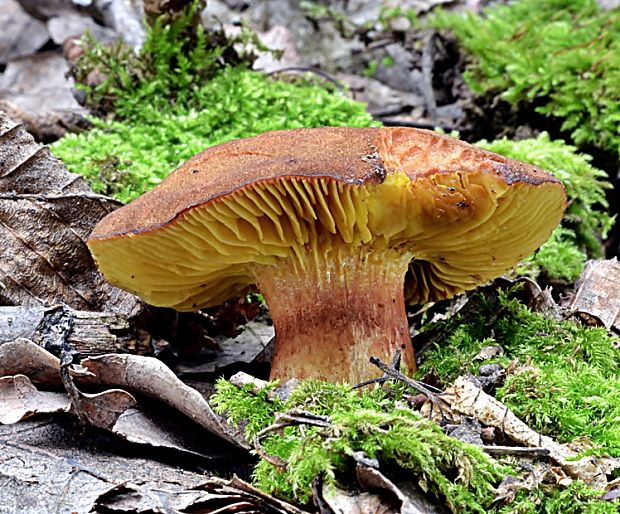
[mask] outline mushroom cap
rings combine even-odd
[[[252,138],[231,141],[208,149],[188,160],[154,189],[99,221],[87,243],[102,272],[113,284],[136,293],[151,304],[189,310],[216,305],[256,284],[256,266],[274,266],[282,259],[298,257],[303,269],[304,254],[333,251],[343,245],[401,249],[412,257],[405,285],[406,296],[413,304],[447,298],[501,275],[541,245],[560,221],[566,205],[565,189],[555,177],[539,168],[507,158],[431,131],[409,128],[361,128],[329,127],[269,132]]]

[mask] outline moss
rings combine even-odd
[[[562,119],[562,130],[570,130],[576,144],[588,143],[620,153],[620,134],[618,127],[620,116],[620,105],[617,100],[620,95],[620,9],[603,10],[595,0],[518,0],[507,5],[496,5],[487,9],[480,16],[469,12],[464,15],[441,13],[431,23],[437,27],[451,29],[473,58],[465,77],[472,89],[478,93],[501,92],[503,98],[512,103],[533,102],[541,113]]]
[[[396,467],[401,473],[409,471],[423,489],[441,499],[454,512],[485,512],[493,500],[494,487],[507,470],[476,447],[446,436],[438,426],[401,406],[383,390],[377,389],[360,394],[349,386],[312,381],[302,382],[287,401],[271,403],[256,408],[257,397],[265,398],[263,392],[253,396],[245,389],[237,388],[222,379],[217,383],[217,393],[211,400],[219,412],[226,412],[233,422],[260,419],[260,423],[253,422],[245,429],[251,441],[261,426],[266,427],[274,421],[276,412],[288,412],[301,409],[314,414],[330,416],[330,427],[289,427],[263,441],[264,450],[289,462],[285,471],[262,459],[254,470],[254,480],[257,486],[270,493],[285,498],[305,502],[311,497],[311,482],[319,475],[331,483],[352,474],[354,462],[351,457],[354,452],[362,451],[381,462],[382,469]]]
[[[531,311],[509,292],[500,291],[496,294],[486,295],[479,293],[473,296],[474,308],[464,317],[458,314],[450,319],[427,326],[424,330],[442,334],[441,340],[426,357],[419,373],[435,369],[443,379],[448,381],[465,372],[476,373],[480,364],[474,358],[481,348],[491,344],[501,346],[506,354],[493,360],[506,366],[510,361],[512,370],[496,396],[533,428],[562,442],[569,442],[578,437],[585,437],[601,453],[620,457],[620,352],[616,346],[617,340],[603,328],[587,328],[571,321],[556,321]]]
[[[355,102],[332,88],[305,80],[286,82],[271,79],[247,68],[254,58],[251,52],[239,53],[238,48],[264,49],[252,33],[243,29],[238,37],[228,38],[221,32],[206,32],[198,22],[200,2],[194,1],[173,21],[161,15],[147,33],[145,42],[138,55],[121,42],[112,46],[104,46],[91,39],[82,42],[84,53],[73,69],[78,86],[84,91],[87,105],[96,113],[107,118],[94,120],[95,128],[82,134],[66,136],[52,146],[52,151],[65,162],[70,170],[84,175],[95,191],[111,195],[122,201],[129,201],[155,185],[182,162],[209,146],[271,130],[330,125],[368,126],[375,124],[362,103]]]
[[[532,491],[521,491],[513,502],[497,511],[497,514],[617,514],[619,509],[617,502],[605,501],[600,500],[601,493],[587,486],[583,482],[575,481],[564,488],[554,486],[544,485]]]
[[[169,112],[171,108],[189,109],[201,107],[199,89],[225,66],[250,65],[255,57],[253,52],[237,50],[251,48],[264,49],[254,33],[244,28],[234,37],[226,36],[223,31],[206,31],[200,22],[200,15],[204,2],[193,0],[174,16],[162,15],[157,17],[147,31],[144,43],[137,53],[122,41],[109,45],[102,44],[88,36],[80,42],[84,53],[72,68],[77,88],[84,93],[86,104],[93,112],[103,115],[109,113],[116,119],[124,119],[136,122],[149,117],[144,115],[144,106],[148,104],[150,111]]]
[[[329,125],[367,126],[375,124],[365,111],[364,104],[352,101],[344,95],[321,86],[304,82],[289,83],[270,79],[262,74],[241,68],[229,67],[222,70],[196,92],[200,107],[195,109],[182,106],[159,110],[156,102],[144,105],[138,122],[126,122],[95,120],[96,128],[87,132],[66,136],[51,146],[53,153],[64,161],[70,170],[84,175],[96,191],[110,194],[123,201],[129,201],[155,185],[186,159],[210,146],[236,138],[252,136],[270,130]],[[119,162],[117,181],[108,181],[102,171],[102,163]]]
[[[564,443],[579,441],[586,453],[620,457],[620,351],[615,338],[602,328],[587,328],[571,321],[556,321],[531,311],[517,299],[518,287],[508,291],[480,292],[472,295],[470,308],[446,320],[427,325],[424,330],[439,340],[425,356],[419,371],[420,376],[433,369],[447,382],[464,373],[476,374],[482,364],[498,363],[509,370],[505,383],[496,392],[496,397],[507,405],[517,416],[539,432]],[[521,491],[511,504],[491,510],[499,514],[578,513],[604,514],[617,512],[618,504],[599,500],[601,493],[576,480],[568,487],[542,485],[532,491]],[[500,345],[505,353],[486,361],[480,361],[475,358],[482,348],[491,345]]]

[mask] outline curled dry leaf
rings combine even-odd
[[[593,316],[601,324],[608,329],[613,327],[620,332],[620,262],[615,258],[608,260],[600,260],[588,261],[585,268],[576,284],[576,293],[570,308],[579,316],[589,322]]]
[[[82,361],[88,369],[70,369],[72,375],[79,375],[79,383],[124,387],[166,403],[190,418],[203,428],[216,435],[224,438],[237,446],[245,449],[249,448],[241,432],[227,425],[224,420],[214,413],[202,395],[179,380],[166,365],[154,358],[126,355],[105,355],[98,358]],[[153,427],[153,421],[143,420],[144,430],[131,430],[126,423],[132,407],[132,396],[124,391],[120,393],[108,391],[101,395],[91,395],[90,399],[81,398],[87,409],[96,408],[97,401],[102,411],[100,420],[94,414],[83,421],[112,431],[133,442],[147,442],[154,445],[185,449],[182,443],[168,444],[163,431]],[[26,375],[35,383],[50,386],[62,385],[59,359],[31,341],[24,339],[19,339],[13,342],[0,345],[0,376],[21,374]]]
[[[401,509],[397,510],[384,500],[379,494],[364,492],[362,493],[352,494],[337,487],[324,484],[321,494],[322,500],[329,507],[323,512],[333,512],[341,514],[357,514],[362,513],[385,514],[392,514],[405,513],[420,514],[425,511],[404,511]]]
[[[0,378],[0,424],[12,424],[36,414],[66,412],[69,408],[70,402],[66,395],[62,393],[38,391],[28,378],[23,375],[17,375],[13,376],[7,376]]]
[[[76,414],[82,423],[111,431],[119,418],[123,413],[137,404],[136,399],[129,393],[120,389],[114,389],[95,394],[86,394],[79,390],[75,385],[69,371],[71,367],[63,362],[61,365],[61,377],[65,388],[71,400],[71,411]]]
[[[398,485],[388,478],[378,469],[358,461],[356,467],[357,479],[359,484],[366,495],[373,493],[381,492],[383,499],[383,509],[396,503],[400,505],[397,511],[400,514],[435,514],[447,512],[437,505],[433,505],[424,495],[416,485],[411,482],[406,482]],[[358,512],[371,512],[368,510],[362,509]],[[396,501],[386,501],[386,498],[391,500],[395,499]],[[341,512],[335,509],[335,512]]]
[[[51,386],[57,386],[61,384],[60,373],[60,360],[33,342],[27,339],[19,338],[14,341],[0,345],[0,377],[10,375],[15,375],[20,374],[28,376],[33,383]]]
[[[46,147],[40,145],[20,126],[0,111],[0,239],[3,243],[0,247],[0,304],[9,305],[38,306],[45,304],[65,303],[77,310],[105,310],[130,314],[140,305],[136,297],[109,285],[98,272],[85,242],[95,223],[119,205],[114,200],[93,193],[80,176],[68,172],[58,159],[54,158]]]
[[[570,477],[581,480],[599,489],[604,489],[607,484],[606,475],[615,469],[620,468],[620,459],[600,458],[593,456],[578,458],[578,452],[571,450],[564,445],[557,443],[550,437],[539,434],[522,421],[507,407],[499,401],[486,393],[465,377],[459,377],[440,397],[449,405],[449,409],[444,409],[442,414],[457,423],[462,416],[473,417],[485,425],[501,429],[504,433],[514,441],[527,447],[540,447],[549,451],[549,457],[558,464]],[[427,402],[422,411],[426,414],[432,414],[431,407]]]
[[[206,400],[199,392],[181,382],[167,366],[155,358],[130,355],[111,354],[85,360],[81,363],[95,376],[88,381],[110,386],[125,387],[133,391],[162,401],[186,415],[207,430],[242,448],[250,449],[242,433],[226,424],[224,419],[215,414]]]
[[[258,512],[268,514],[309,514],[293,505],[278,499],[258,489],[235,476],[232,480],[226,480],[216,477],[211,477],[203,484],[197,488],[207,492],[202,499],[196,503],[194,512],[215,513],[242,513],[253,514]],[[225,499],[225,507],[221,506]]]

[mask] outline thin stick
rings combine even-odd
[[[358,389],[365,386],[375,384],[382,384],[391,379],[385,372],[382,377],[378,377],[373,379],[366,380],[353,386],[353,389]],[[400,350],[397,350],[391,362],[390,367],[396,370],[400,366],[401,354]]]
[[[490,446],[484,445],[480,447],[487,453],[495,455],[529,456],[533,456],[544,457],[549,456],[550,452],[548,449],[541,447],[526,447],[504,446]]]

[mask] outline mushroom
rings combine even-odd
[[[111,283],[135,293],[151,304],[189,311],[214,306],[255,286],[264,294],[277,334],[270,378],[314,378],[355,383],[376,376],[378,370],[368,362],[371,355],[388,362],[399,349],[405,369],[415,370],[404,301],[419,304],[448,298],[501,275],[541,245],[561,219],[566,203],[564,186],[549,173],[434,132],[407,128],[360,128],[328,127],[271,132],[211,147],[187,161],[156,188],[100,220],[87,243],[99,267]]]

